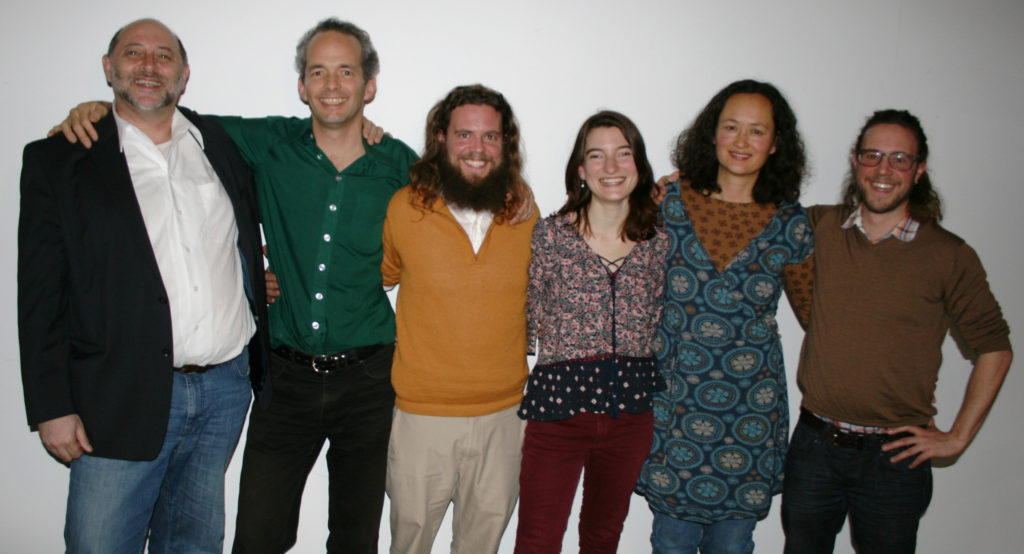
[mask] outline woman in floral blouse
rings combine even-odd
[[[714,96],[689,129],[680,134],[674,156],[676,166],[687,179],[669,184],[661,207],[666,229],[673,242],[667,261],[665,306],[655,345],[659,367],[669,387],[654,398],[655,434],[637,486],[655,513],[651,541],[655,553],[752,553],[754,523],[768,514],[772,495],[780,491],[788,429],[788,404],[781,346],[775,320],[777,304],[783,288],[802,323],[809,316],[813,237],[804,209],[797,203],[805,165],[804,147],[796,127],[796,118],[783,96],[770,84],[747,80],[731,84]]]
[[[580,474],[584,473],[583,502],[579,526],[580,550],[589,553],[615,553],[637,475],[650,447],[652,430],[651,399],[655,391],[665,388],[650,349],[663,302],[664,262],[668,238],[657,226],[657,207],[651,197],[653,176],[642,139],[634,123],[622,114],[605,110],[587,119],[580,130],[566,169],[567,202],[556,214],[537,222],[533,235],[527,306],[529,353],[538,355],[519,414],[528,421],[523,449],[516,553],[559,553]]]

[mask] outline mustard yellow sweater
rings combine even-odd
[[[536,217],[515,226],[492,224],[479,251],[475,256],[468,237],[440,198],[428,214],[412,205],[410,187],[399,190],[389,203],[383,234],[384,255],[381,269],[385,286],[399,284],[396,314],[396,348],[392,374],[397,406],[404,411],[423,415],[469,417],[493,413],[520,404],[527,375],[525,303],[532,230]]]

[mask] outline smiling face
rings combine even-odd
[[[305,72],[298,82],[298,91],[301,99],[309,106],[315,128],[334,129],[343,127],[360,118],[364,106],[372,100],[376,91],[375,79],[364,80],[361,64],[361,46],[355,37],[335,31],[324,31],[317,34],[309,43],[307,51],[307,62]]]
[[[907,170],[896,170],[891,167],[888,158],[883,159],[879,165],[870,167],[858,164],[854,158],[860,203],[869,211],[878,214],[906,211],[910,192],[915,183],[926,170],[926,162],[916,162]],[[918,156],[918,147],[914,134],[909,130],[899,125],[891,124],[878,124],[865,131],[859,150],[876,150],[884,153],[903,152],[914,157]]]
[[[448,161],[469,183],[480,182],[503,163],[503,139],[501,115],[493,107],[483,104],[464,104],[452,110],[449,124],[445,134],[438,134],[438,140],[445,145]]]
[[[767,98],[759,94],[740,93],[734,95],[727,100],[719,117],[714,143],[719,164],[718,179],[720,184],[727,179],[738,177],[756,179],[770,155],[775,152],[775,128],[772,112],[772,104]]]
[[[118,99],[117,108],[119,114],[130,121],[136,121],[147,112],[154,112],[166,108],[173,109],[184,92],[189,74],[188,66],[184,62],[178,41],[171,31],[157,21],[143,20],[130,25],[121,31],[111,54],[103,56],[103,65],[106,76]]]
[[[591,201],[610,202],[628,201],[629,196],[637,186],[638,174],[632,148],[620,129],[616,127],[595,127],[587,133],[584,148],[583,162],[579,167],[579,176],[586,184],[593,196]]]

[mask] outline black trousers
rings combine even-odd
[[[309,365],[299,364],[273,353],[269,361],[274,394],[267,410],[253,403],[242,464],[234,553],[283,553],[295,544],[301,498],[307,477],[326,440],[330,442],[326,456],[329,473],[329,533],[327,553],[376,553],[385,489],[387,451],[395,395],[389,378],[394,348],[393,344],[381,348],[366,359],[328,374],[316,374]]]

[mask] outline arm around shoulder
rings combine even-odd
[[[88,101],[80,104],[71,109],[65,120],[50,129],[46,136],[52,136],[59,132],[63,133],[64,137],[71,143],[81,142],[84,147],[89,148],[99,137],[93,124],[97,122],[112,110],[112,103],[104,101]]]

